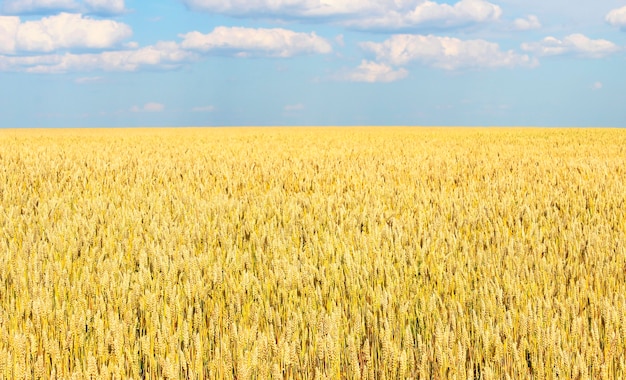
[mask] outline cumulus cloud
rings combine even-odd
[[[0,16],[0,54],[6,54],[15,52],[16,40],[16,34],[20,24],[20,20],[18,17],[10,16]]]
[[[0,53],[13,53],[17,51],[38,52],[50,52],[61,49],[80,48],[102,49],[111,47],[128,38],[133,34],[129,25],[111,20],[98,20],[83,16],[79,14],[62,13],[54,16],[45,17],[39,20],[22,22],[18,16],[8,16],[0,17]]]
[[[313,33],[299,33],[289,30],[279,28],[269,29],[261,28],[257,29],[240,27],[217,27],[211,33],[205,34],[196,31],[180,35],[183,40],[181,45],[183,48],[205,52],[212,51],[220,51],[230,53],[239,57],[257,56],[290,57],[295,55],[319,53],[323,54],[331,52],[332,48],[329,42]]]
[[[98,53],[74,54],[70,53],[26,56],[0,56],[0,71],[18,71],[34,73],[53,73],[99,71],[135,71],[141,68],[151,67],[162,69],[171,69],[179,67],[182,63],[194,61],[197,57],[194,53],[183,50],[176,42],[159,42],[159,43],[134,50],[117,50]]]
[[[609,24],[626,29],[626,6],[620,8],[611,10],[606,16],[605,19]]]
[[[369,42],[362,43],[361,47],[365,50],[374,53],[378,61],[397,66],[402,66],[414,62],[433,67],[446,70],[453,70],[471,68],[476,68],[533,67],[537,65],[537,61],[526,55],[519,54],[512,50],[505,51],[501,50],[498,44],[482,40],[463,40],[455,38],[430,35],[397,34],[381,43]]]
[[[417,28],[449,28],[463,26],[471,24],[495,21],[501,17],[502,11],[500,7],[484,0],[462,0],[453,5],[441,4],[427,0],[419,3],[413,8],[403,9],[387,9],[379,14],[369,17],[356,18],[345,22],[346,25],[361,29],[376,29],[395,30]]]
[[[165,108],[164,104],[154,102],[150,102],[143,105],[144,106],[140,106],[134,105],[136,106],[131,107],[130,111],[133,112],[162,112]]]
[[[621,50],[617,45],[610,41],[602,39],[592,39],[582,34],[572,34],[565,37],[561,40],[551,36],[544,38],[542,41],[522,44],[522,49],[528,52],[532,52],[541,56],[550,56],[565,55],[569,54],[589,58],[602,58]]]
[[[521,31],[540,29],[542,26],[537,16],[533,15],[530,15],[525,18],[519,18],[515,20],[513,24],[515,29]]]
[[[63,13],[57,16],[46,17],[41,20],[21,23],[17,16],[0,17],[0,55],[0,70],[40,73],[52,73],[100,71],[134,71],[147,67],[166,69],[176,68],[185,63],[194,61],[200,58],[200,53],[214,52],[241,57],[257,56],[272,57],[290,57],[303,54],[322,54],[332,52],[332,47],[329,42],[313,33],[299,33],[284,29],[258,29],[234,27],[219,27],[209,34],[194,32],[181,35],[181,43],[170,41],[140,48],[137,43],[132,42],[120,44],[121,40],[130,36],[132,32],[126,25],[109,20],[96,20],[78,15]],[[94,53],[73,53],[72,48],[109,48],[120,45],[117,49]],[[27,55],[14,53],[27,52],[32,53]],[[64,53],[58,50],[71,50]],[[45,55],[40,53],[55,53]]]
[[[387,29],[394,30],[418,27],[431,27],[440,28],[455,27],[475,23],[494,21],[500,18],[502,11],[500,7],[485,0],[461,0],[453,5],[426,0],[251,0],[182,0],[188,7],[195,10],[232,15],[241,17],[246,16],[256,17],[260,15],[264,15],[286,19],[293,18],[330,18],[346,26],[362,29]]]
[[[359,66],[354,70],[340,77],[340,79],[355,82],[361,82],[374,83],[378,82],[387,83],[396,81],[404,78],[408,76],[408,71],[403,68],[395,69],[389,65],[365,60],[363,60]]]

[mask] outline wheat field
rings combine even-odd
[[[84,130],[0,130],[0,378],[5,379],[481,379],[623,379],[626,372],[626,130],[613,129],[397,128],[219,128]]]

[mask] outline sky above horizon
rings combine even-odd
[[[267,125],[432,125],[626,127],[626,0],[587,1],[541,0],[463,0],[457,1],[395,0],[0,0],[0,128]]]

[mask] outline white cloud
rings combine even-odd
[[[257,29],[240,27],[217,27],[211,33],[205,34],[196,31],[180,35],[183,39],[182,48],[206,52],[215,50],[229,52],[239,57],[256,56],[289,57],[300,54],[325,53],[331,52],[332,48],[329,42],[313,33],[299,33],[280,28],[268,29],[261,28]]]
[[[207,105],[209,106],[203,106],[193,107],[192,110],[194,112],[212,112],[216,110],[215,106],[211,105]]]
[[[85,3],[91,11],[96,13],[113,14],[119,14],[125,12],[125,0],[85,0]]]
[[[382,43],[366,42],[361,44],[362,48],[375,54],[378,60],[397,66],[402,66],[415,61],[425,65],[446,70],[453,70],[469,68],[496,68],[521,66],[526,67],[533,67],[537,65],[537,61],[526,55],[521,55],[511,50],[502,52],[498,44],[482,40],[462,40],[455,38],[424,35],[399,34],[391,37]]]
[[[9,14],[32,13],[36,13],[44,11],[69,11],[78,9],[78,4],[72,0],[5,0],[2,9],[3,12]]]
[[[12,53],[15,51],[16,39],[16,34],[20,24],[20,18],[13,16],[0,16],[0,54]]]
[[[553,56],[570,54],[590,58],[601,58],[621,50],[617,45],[607,40],[601,39],[594,40],[582,34],[571,34],[561,40],[551,36],[544,38],[541,42],[526,43],[522,44],[522,49],[542,56]]]
[[[131,107],[130,110],[132,112],[162,112],[165,108],[164,104],[153,102],[152,102],[144,104],[142,107],[136,105]]]
[[[605,18],[608,23],[614,26],[623,27],[621,28],[626,28],[626,6],[624,6],[624,7],[616,9],[611,10],[606,16]]]
[[[453,5],[438,3],[426,0],[417,4],[414,8],[402,9],[387,9],[375,16],[357,18],[346,22],[345,25],[363,29],[381,29],[394,30],[414,28],[449,28],[498,20],[502,14],[501,7],[483,0],[462,0]]]
[[[592,85],[592,89],[595,90],[599,90],[603,88],[603,83],[601,82],[596,82]]]
[[[25,56],[0,56],[0,71],[19,71],[35,73],[49,73],[82,72],[98,70],[107,71],[135,71],[141,68],[152,67],[163,69],[170,69],[178,67],[183,63],[195,60],[197,57],[194,53],[183,50],[176,42],[160,42],[153,45],[134,50],[122,50],[108,51],[96,54],[74,54],[73,53]]]
[[[500,18],[502,11],[500,7],[485,0],[461,0],[453,5],[437,3],[429,0],[182,0],[188,7],[195,10],[239,16],[246,16],[257,17],[262,14],[285,19],[294,18],[331,18],[341,22],[345,25],[361,29],[389,29],[394,30],[417,27],[431,27],[440,28],[455,27],[475,23],[494,21]]]
[[[297,104],[284,105],[284,110],[288,112],[299,111],[304,110],[305,106],[301,103],[297,103]]]
[[[395,70],[390,66],[386,64],[363,60],[359,66],[354,70],[341,77],[340,79],[355,82],[363,82],[372,83],[379,82],[388,83],[402,79],[408,76],[408,72],[406,69],[402,68]]]
[[[525,18],[519,18],[515,20],[513,24],[515,29],[521,31],[540,29],[542,26],[537,16],[533,15],[530,15]]]
[[[39,20],[22,22],[19,17],[13,16],[0,17],[0,53],[13,53],[17,51],[42,52],[49,52],[60,49],[83,48],[102,49],[112,47],[133,34],[129,25],[111,20],[98,20],[83,16],[79,14],[62,13],[54,16],[45,17]]]

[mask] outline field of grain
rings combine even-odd
[[[203,129],[41,130],[0,130],[0,379],[85,378],[293,379],[556,379],[622,379],[626,372],[626,130],[557,129],[369,128],[211,128]]]

